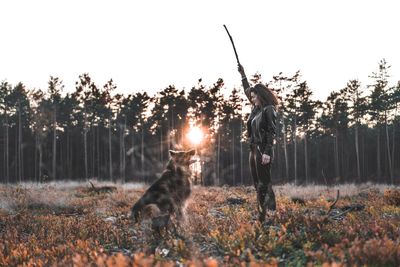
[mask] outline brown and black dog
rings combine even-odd
[[[195,149],[188,151],[176,151],[170,150],[170,159],[165,169],[160,178],[155,181],[147,190],[144,194],[133,206],[131,212],[131,216],[135,223],[142,219],[152,219],[153,228],[158,230],[163,227],[167,226],[173,214],[177,220],[181,220],[183,216],[185,204],[191,193],[191,172],[189,166],[193,162],[192,158],[195,154]]]

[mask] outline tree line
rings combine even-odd
[[[239,184],[252,184],[248,163],[248,147],[245,126],[250,107],[242,88],[226,89],[222,78],[209,86],[203,84],[201,80],[189,90],[179,89],[171,85],[150,96],[147,92],[138,92],[126,95],[115,93],[117,86],[112,79],[102,86],[97,85],[87,73],[80,75],[73,91],[66,93],[60,77],[50,77],[47,89],[28,89],[22,82],[14,86],[3,80],[0,85],[0,149],[0,182],[6,183],[29,181],[83,180],[95,178],[99,180],[130,182],[152,182],[162,170],[168,157],[168,149],[186,149],[193,146],[187,139],[186,135],[191,125],[201,126],[206,138],[196,148],[201,158],[201,182],[206,185]],[[280,73],[265,83],[257,72],[250,78],[252,84],[263,83],[276,91],[280,99],[273,177],[275,183],[292,182],[297,184],[359,182],[400,183],[400,149],[395,145],[400,143],[398,105],[400,98],[400,82],[391,86],[388,81],[390,67],[384,59],[379,62],[377,71],[370,75],[370,84],[363,85],[356,79],[348,81],[342,88],[331,92],[325,101],[315,100],[311,89],[298,71],[293,76],[286,76]]]

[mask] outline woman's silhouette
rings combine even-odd
[[[279,101],[277,97],[273,91],[262,84],[257,84],[253,87],[250,86],[245,74],[243,66],[239,64],[238,69],[242,77],[242,83],[247,97],[250,101],[252,105],[251,113],[247,122],[247,134],[250,144],[250,150],[249,161],[251,173],[257,193],[259,215],[259,219],[262,223],[265,220],[266,210],[275,210],[276,206],[275,195],[272,188],[271,173],[271,166],[274,159],[274,151],[273,146],[276,135],[276,126],[277,108]]]

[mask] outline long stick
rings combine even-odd
[[[233,47],[234,51],[237,61],[238,64],[240,64],[237,52],[233,41],[232,37],[229,32],[226,26],[227,25],[223,25],[229,37]]]

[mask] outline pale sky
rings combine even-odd
[[[400,41],[399,34],[400,18],[398,1],[324,1],[320,0],[310,1],[216,1],[171,1],[112,1],[38,0],[34,1],[2,0],[0,4],[0,80],[6,80],[15,85],[20,80],[30,88],[46,88],[50,75],[61,77],[64,82],[66,91],[73,91],[79,75],[87,71],[99,87],[112,77],[116,83],[121,94],[146,90],[150,95],[174,83],[178,88],[190,89],[202,77],[204,85],[211,85],[220,77],[224,79],[227,89],[241,84],[231,44],[222,24],[226,24],[235,42],[239,57],[249,76],[258,70],[266,82],[281,71],[288,76],[299,69],[318,99],[324,100],[331,91],[343,88],[349,79],[358,78],[364,86],[370,82],[368,75],[377,70],[379,60],[385,58],[392,67],[390,72],[392,85],[400,79]]]

